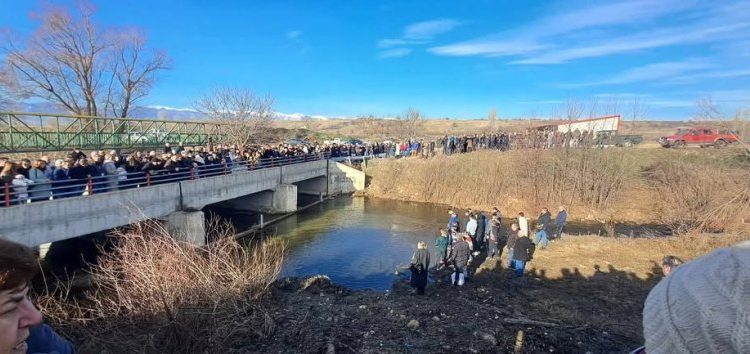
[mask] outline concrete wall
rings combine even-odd
[[[230,174],[198,179],[181,182],[182,188],[183,204],[183,208],[188,209],[200,209],[207,205],[267,190],[272,190],[279,184],[281,167],[274,167],[250,171],[237,172]]]
[[[296,211],[297,187],[301,186],[323,192],[327,189],[331,193],[349,193],[364,189],[365,177],[363,172],[337,162],[323,160],[250,171],[235,172],[225,175],[190,180],[174,183],[57,200],[0,208],[0,236],[30,246],[53,242],[119,227],[151,218],[163,218],[175,211],[199,210],[207,205],[267,191],[277,191],[270,195],[270,205],[279,212]]]
[[[0,209],[0,236],[30,246],[67,239],[126,225],[150,218],[163,217],[179,208],[180,191],[178,183],[174,183],[119,191],[88,197],[82,196],[9,207]]]
[[[351,193],[365,189],[365,173],[357,169],[338,162],[330,161],[328,168],[328,190],[329,194],[344,193]]]

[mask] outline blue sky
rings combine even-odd
[[[567,99],[610,105],[616,100],[622,109],[635,99],[645,106],[648,118],[677,119],[693,116],[697,99],[709,95],[728,113],[750,105],[750,1],[641,0],[615,1],[237,1],[118,0],[93,2],[99,7],[95,19],[104,26],[135,26],[146,30],[151,45],[164,50],[172,57],[173,69],[164,73],[143,104],[190,108],[196,98],[214,86],[239,86],[275,96],[277,112],[332,116],[395,115],[412,106],[435,118],[462,118],[485,117],[494,106],[501,117],[546,116],[561,111]],[[22,33],[32,30],[36,24],[29,16],[41,3],[23,0],[0,0],[0,25]]]

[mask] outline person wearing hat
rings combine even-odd
[[[549,242],[548,235],[545,228],[546,225],[541,223],[536,224],[535,242],[536,244],[541,245],[542,250],[543,249],[547,247]]]
[[[684,264],[673,270],[670,276],[665,277],[651,290],[644,304],[643,317],[643,326],[645,342],[645,352],[649,354],[670,353],[750,353],[750,241],[745,241],[728,248],[723,248]],[[644,351],[640,348],[636,353]]]

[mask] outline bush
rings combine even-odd
[[[118,232],[114,236],[116,244],[114,251],[103,254],[91,272],[95,288],[86,292],[81,300],[71,299],[69,288],[61,287],[41,295],[37,300],[44,315],[74,338],[85,339],[88,345],[101,346],[111,351],[138,352],[192,352],[219,349],[240,337],[244,340],[267,336],[273,329],[272,320],[255,304],[279,274],[283,258],[283,243],[274,240],[249,247],[242,246],[229,231],[204,248],[197,248],[174,240],[162,225],[156,222],[145,222],[127,230]],[[250,332],[235,338],[238,331]]]

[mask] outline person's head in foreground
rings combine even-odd
[[[720,249],[685,264],[673,270],[671,275],[662,279],[649,293],[644,306],[643,323],[646,353],[750,353],[750,241],[746,241],[729,248]]]
[[[674,256],[668,255],[663,258],[662,265],[663,274],[666,276],[670,275],[676,268],[682,264],[683,264],[683,261],[679,258]]]
[[[35,275],[37,268],[37,263],[34,255],[31,250],[26,247],[4,240],[0,238],[0,354],[13,353],[27,353],[26,341],[32,327],[42,322],[42,317],[40,313],[31,302],[28,296],[30,279]]]

